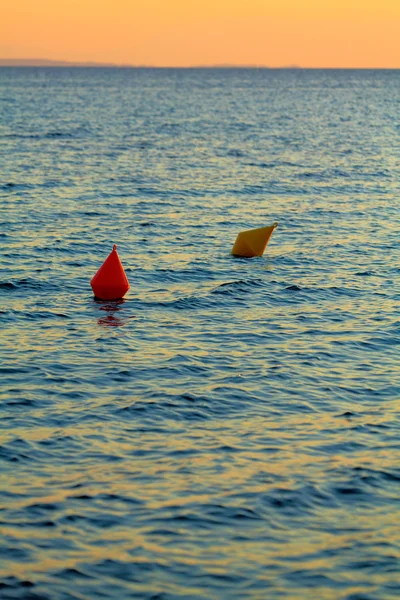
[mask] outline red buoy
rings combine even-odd
[[[103,300],[114,300],[122,298],[126,294],[130,287],[128,280],[118,254],[116,245],[114,245],[113,250],[104,262],[90,282],[93,291],[96,298]]]

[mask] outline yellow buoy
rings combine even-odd
[[[231,253],[236,256],[249,257],[262,256],[272,234],[278,223],[276,222],[271,226],[269,226],[240,232],[237,237]]]

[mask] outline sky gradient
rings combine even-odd
[[[274,67],[290,66],[340,68],[400,68],[400,1],[395,0],[230,0],[58,0],[4,0],[0,7],[0,58],[41,58],[82,62],[88,61],[135,65],[170,66],[254,65]]]

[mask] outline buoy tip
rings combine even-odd
[[[116,251],[117,250],[117,246],[115,243],[113,246],[113,251]]]

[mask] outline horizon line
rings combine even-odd
[[[152,69],[254,69],[258,69],[279,70],[283,69],[290,70],[399,70],[400,67],[317,67],[303,66],[294,64],[292,65],[272,66],[260,64],[252,64],[218,63],[210,65],[197,64],[189,65],[163,65],[120,63],[112,63],[92,61],[73,61],[52,59],[32,58],[0,58],[0,67],[73,67],[77,68],[82,67],[91,68],[111,68]]]

